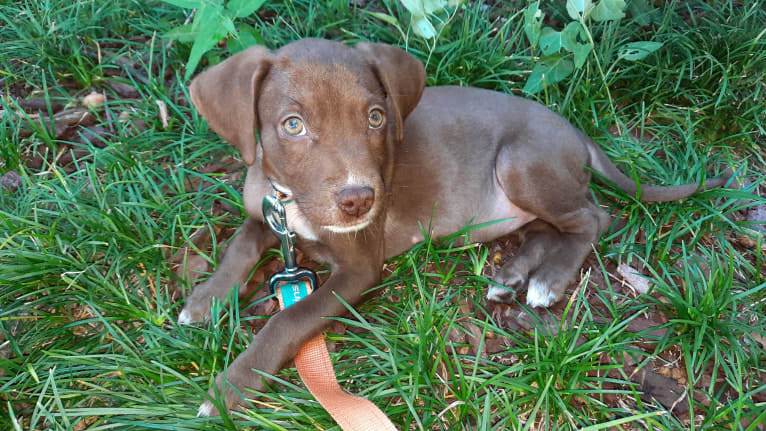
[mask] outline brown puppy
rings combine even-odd
[[[436,87],[425,89],[425,73],[421,63],[399,48],[376,44],[359,44],[354,48],[335,42],[308,39],[294,42],[273,53],[259,46],[238,54],[198,76],[190,85],[193,103],[216,132],[239,150],[249,167],[244,192],[244,205],[249,215],[214,274],[188,297],[178,322],[186,324],[207,318],[211,298],[223,299],[234,285],[245,286],[245,279],[265,249],[276,245],[276,239],[263,222],[261,204],[264,196],[278,190],[294,197],[286,207],[289,227],[298,234],[300,248],[312,259],[330,264],[331,276],[314,294],[272,317],[250,345],[227,369],[226,408],[235,407],[242,401],[233,388],[264,390],[260,375],[253,368],[272,375],[294,356],[300,346],[328,325],[327,316],[339,316],[346,310],[336,295],[353,305],[361,303],[365,292],[379,283],[383,259],[397,255],[423,239],[419,225],[431,226],[435,238],[452,233],[470,223],[501,222],[471,231],[471,241],[487,241],[524,227],[524,238],[518,254],[495,276],[495,281],[510,288],[489,287],[489,300],[510,301],[514,290],[527,287],[527,303],[532,306],[548,306],[560,297],[609,221],[609,215],[592,202],[588,187],[591,167],[626,192],[636,195],[638,186],[615,167],[595,143],[561,117],[536,102],[501,93],[472,88]],[[701,188],[697,183],[670,187],[641,186],[642,200],[667,201],[685,198]],[[217,413],[208,400],[200,408],[201,416]],[[705,187],[721,186],[727,178],[710,180]],[[223,386],[220,374],[216,384]]]

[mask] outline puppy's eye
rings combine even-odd
[[[385,120],[385,114],[379,109],[374,109],[369,112],[368,121],[371,129],[375,129],[379,128],[384,124]]]
[[[291,117],[284,121],[283,126],[284,131],[289,135],[294,136],[301,136],[306,134],[306,132],[303,121],[297,117]]]

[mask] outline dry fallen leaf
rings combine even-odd
[[[106,101],[104,95],[94,91],[91,92],[91,93],[84,97],[82,101],[82,105],[86,107],[94,107],[102,104]]]
[[[28,99],[18,99],[17,102],[20,108],[28,112],[40,112],[49,113],[49,106],[52,113],[56,113],[62,110],[64,105],[56,101],[44,98],[30,98]]]
[[[622,264],[617,267],[617,271],[624,279],[628,284],[638,292],[642,294],[646,294],[649,290],[650,287],[648,279],[641,276],[639,271],[625,264]]]
[[[110,81],[105,84],[117,93],[120,97],[125,98],[138,98],[140,95],[136,88],[131,85],[113,81]]]
[[[167,104],[163,101],[157,100],[156,103],[158,105],[159,109],[159,114],[163,127],[163,128],[167,129],[169,125],[168,116]]]
[[[678,400],[685,396],[686,392],[684,388],[677,383],[674,379],[660,375],[647,367],[643,367],[631,376],[631,380],[639,384],[641,390],[646,398],[650,400],[654,399],[661,403],[664,407],[669,408],[678,407],[681,412],[689,407],[684,403],[678,403]]]

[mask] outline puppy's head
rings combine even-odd
[[[360,44],[354,48],[335,42],[306,38],[272,52],[262,47],[255,47],[236,55],[201,74],[192,81],[190,91],[194,105],[217,133],[240,151],[245,162],[250,165],[260,163],[264,173],[278,190],[290,195],[309,224],[317,231],[340,233],[353,232],[366,228],[382,212],[386,192],[392,176],[395,144],[402,139],[403,121],[416,106],[425,85],[425,72],[421,63],[399,48],[378,44]],[[255,130],[260,134],[261,158],[257,144]]]

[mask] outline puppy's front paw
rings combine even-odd
[[[229,411],[242,408],[245,404],[243,397],[247,394],[245,388],[240,386],[241,382],[236,385],[236,390],[234,387],[232,381],[239,381],[244,378],[239,377],[239,371],[235,363],[226,372],[231,380],[226,382],[223,394],[225,409]],[[215,405],[210,399],[214,399],[222,393],[220,389],[224,386],[222,377],[223,372],[216,377],[214,385],[208,391],[208,396],[211,398],[206,400],[199,406],[197,416],[200,417],[211,417],[220,416],[221,413]],[[262,391],[266,389],[258,374],[248,368],[246,371],[250,377],[245,385],[249,389],[258,391]]]
[[[548,307],[556,301],[559,295],[552,290],[549,285],[533,277],[529,282],[529,284],[526,303],[531,307]]]
[[[202,322],[210,318],[210,304],[209,300],[203,305],[203,301],[195,301],[192,295],[187,300],[178,318],[178,323],[182,325],[190,325],[194,323]]]
[[[201,404],[198,409],[197,417],[210,417],[219,416],[219,412],[209,400],[207,400]]]
[[[183,308],[178,317],[178,323],[182,325],[188,325],[203,322],[209,320],[211,316],[210,313],[211,302],[212,298],[220,298],[225,296],[226,292],[218,288],[219,285],[212,278],[194,287],[192,292],[186,299]]]

